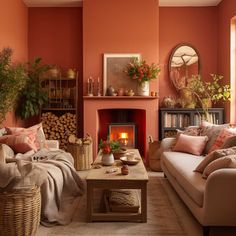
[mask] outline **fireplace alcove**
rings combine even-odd
[[[99,140],[100,142],[100,135],[101,131],[99,126],[102,118],[104,122],[110,121],[109,118],[113,114],[108,115],[100,116],[98,111],[106,110],[123,109],[127,109],[131,111],[137,110],[132,114],[136,114],[136,120],[132,121],[138,125],[139,133],[141,133],[141,137],[138,138],[138,145],[144,145],[140,147],[143,154],[143,160],[148,163],[148,140],[147,138],[150,134],[154,140],[158,140],[158,101],[157,97],[153,97],[147,96],[148,97],[136,96],[129,97],[127,96],[116,97],[110,96],[103,96],[99,97],[95,96],[91,97],[87,96],[84,96],[84,134],[88,134],[91,135],[93,142],[93,158],[95,159],[97,155]],[[107,136],[107,129],[105,127],[106,134],[105,132],[102,136],[105,140]],[[140,111],[143,115],[137,115]]]
[[[108,135],[109,135],[111,139],[115,139],[121,142],[127,141],[127,144],[124,144],[123,147],[132,148],[138,148],[140,152],[141,156],[144,156],[146,149],[145,145],[146,137],[146,111],[141,109],[99,109],[98,112],[99,127],[98,132],[98,144],[101,139],[106,140]],[[126,136],[122,138],[122,134]]]

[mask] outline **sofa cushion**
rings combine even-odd
[[[215,160],[224,156],[231,155],[236,155],[236,147],[230,147],[232,148],[222,149],[216,150],[212,152],[205,157],[203,159],[199,164],[194,170],[194,171],[198,172],[203,173],[204,169],[206,168],[208,164]]]
[[[206,181],[202,178],[201,174],[192,171],[196,168],[196,167],[201,161],[203,157],[179,152],[163,152],[162,159],[166,167],[170,172],[172,176],[176,179],[179,184],[195,203],[201,207],[203,206],[203,202],[205,186]]]
[[[207,142],[208,138],[207,136],[191,136],[183,134],[179,134],[175,146],[173,147],[173,151],[177,151],[184,152],[196,155],[201,155]]]

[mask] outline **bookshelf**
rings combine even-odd
[[[175,108],[161,108],[159,112],[159,139],[161,140],[164,138],[174,136],[176,133],[176,129],[178,129],[182,130],[186,127],[189,126],[195,126],[200,125],[202,119],[204,118],[204,114],[203,109],[199,108],[195,109]],[[214,124],[222,124],[224,121],[224,108],[210,108],[208,109],[209,115],[209,122],[213,123]]]

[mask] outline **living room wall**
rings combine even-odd
[[[26,62],[28,59],[28,8],[23,4],[22,0],[16,0],[12,1],[1,1],[0,14],[0,36],[1,34],[0,41],[0,48],[9,47],[13,49],[13,61],[18,62]],[[5,126],[3,125],[9,126],[24,125],[24,122],[16,119],[13,112],[9,112],[6,117],[6,121],[0,125]]]
[[[168,63],[171,52],[175,46],[181,43],[187,43],[192,45],[196,48],[200,55],[201,69],[201,73],[204,79],[208,79],[210,73],[217,73],[217,42],[218,44],[217,35],[217,7],[160,7],[160,20],[159,18],[160,26],[159,31],[160,39],[159,43],[160,53],[160,63],[163,70],[159,79],[160,81],[160,103],[164,97],[170,95],[177,96],[176,90],[172,85],[168,75]]]
[[[41,57],[43,63],[61,66],[64,69],[75,68],[78,70],[79,84],[79,119],[81,120],[83,110],[82,103],[83,105],[82,94],[83,74],[82,70],[83,66],[82,50],[83,52],[82,31],[83,26],[82,17],[83,11],[81,7],[41,7],[37,8],[29,8],[29,59],[32,60],[36,57]],[[80,122],[79,129],[79,134],[82,134],[83,124]]]
[[[86,81],[89,76],[99,77],[102,78],[103,58],[103,53],[141,53],[142,58],[149,62],[158,62],[159,58],[159,41],[158,37],[159,27],[159,14],[158,1],[156,0],[105,0],[84,0],[83,5],[83,40],[84,44],[83,49],[83,57],[84,65],[83,69],[84,75],[84,94],[86,94]],[[151,82],[151,90],[157,90],[158,85],[158,81]]]

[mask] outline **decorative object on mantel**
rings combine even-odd
[[[97,96],[101,96],[100,85],[100,78],[98,76],[97,81]]]
[[[152,80],[157,79],[158,76],[161,70],[159,66],[157,64],[153,63],[150,65],[147,64],[145,60],[140,60],[136,58],[134,58],[127,66],[125,72],[132,80],[136,80],[138,83],[138,95],[143,96],[149,96],[149,82]]]
[[[113,153],[119,150],[120,150],[120,146],[119,142],[114,140],[110,141],[108,137],[107,140],[103,141],[103,140],[100,141],[99,148],[101,150],[102,160],[102,164],[105,165],[113,165],[114,161],[114,157]]]
[[[88,96],[93,96],[94,82],[93,78],[91,76],[88,78],[87,85],[87,89],[88,91],[87,90]]]
[[[115,91],[114,87],[111,85],[107,88],[107,95],[110,96],[116,96],[117,94]]]

